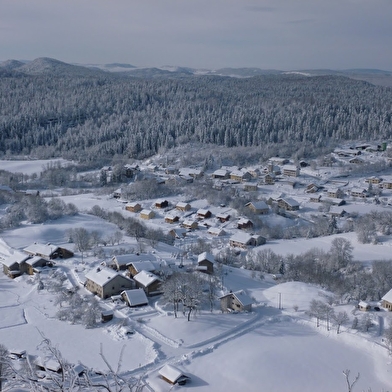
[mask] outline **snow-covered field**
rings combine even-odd
[[[227,290],[246,289],[255,301],[252,312],[244,314],[223,314],[215,307],[215,311],[202,310],[188,322],[182,312],[176,320],[169,305],[164,305],[159,297],[151,297],[149,306],[132,310],[105,301],[105,307],[115,309],[114,320],[91,329],[57,320],[54,316],[59,306],[54,304],[55,295],[45,290],[37,290],[37,281],[27,275],[11,280],[0,271],[0,342],[11,349],[25,349],[31,354],[41,354],[43,335],[59,348],[65,358],[74,364],[81,363],[91,368],[106,370],[100,354],[101,347],[110,364],[116,366],[121,350],[125,346],[121,372],[142,377],[148,391],[164,392],[172,390],[194,391],[255,391],[326,392],[347,390],[346,381],[342,371],[350,369],[352,381],[359,372],[360,378],[353,391],[392,391],[392,360],[382,340],[382,326],[392,323],[392,314],[385,312],[370,312],[374,324],[368,334],[352,330],[349,322],[338,335],[334,326],[329,332],[323,322],[319,328],[305,313],[312,298],[321,299],[319,288],[297,282],[278,284],[268,276],[263,280],[252,278],[250,271],[225,266],[224,285]],[[116,226],[81,212],[77,216],[65,218],[39,225],[25,225],[17,229],[3,232],[0,241],[0,257],[7,257],[16,249],[21,249],[34,242],[51,243],[70,248],[67,233],[70,228],[81,227],[108,235],[118,230]],[[315,247],[329,250],[333,236],[323,238],[268,242],[262,249],[269,248],[279,255],[298,254]],[[345,234],[354,246],[353,258],[362,261],[390,259],[392,242],[387,240],[378,245],[357,243],[355,235]],[[103,196],[84,195],[62,197],[64,201],[76,204],[80,211],[85,211],[95,205],[125,213],[123,204]],[[191,377],[191,382],[184,386],[171,386],[158,376],[159,369],[166,363],[174,364]],[[57,266],[71,276],[75,267],[81,267],[81,256],[77,253],[74,258],[58,262]],[[164,258],[177,252],[177,248],[159,244],[155,251]],[[83,268],[92,268],[98,261],[90,254],[85,257]],[[135,240],[125,236],[120,246],[128,249],[136,246]],[[135,334],[126,336],[124,324],[134,328]],[[149,224],[159,227],[163,220],[160,216]],[[353,305],[346,305],[345,310],[352,316]],[[47,273],[42,273],[42,282],[49,278]]]

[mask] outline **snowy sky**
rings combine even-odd
[[[178,65],[198,68],[241,67],[255,67],[280,70],[327,68],[337,69],[358,68],[377,68],[392,71],[392,53],[390,49],[392,0],[149,0],[70,0],[64,1],[42,0],[0,0],[0,61],[11,59],[32,60],[38,57],[52,57],[69,63],[106,63],[119,62],[142,66]]]

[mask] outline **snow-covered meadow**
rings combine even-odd
[[[231,391],[259,391],[326,392],[346,390],[346,381],[342,371],[350,369],[352,381],[359,372],[360,377],[353,391],[392,391],[392,360],[382,340],[381,326],[390,324],[392,314],[385,312],[370,312],[374,325],[368,334],[352,330],[349,322],[338,335],[334,326],[330,331],[322,322],[320,327],[305,313],[311,300],[324,298],[320,289],[314,286],[296,282],[279,284],[267,275],[262,281],[249,271],[225,266],[224,285],[226,290],[246,290],[255,301],[252,313],[222,314],[217,304],[214,311],[203,310],[195,314],[190,321],[179,311],[179,318],[175,319],[170,305],[164,304],[159,296],[150,298],[149,306],[131,310],[107,300],[103,301],[105,308],[114,310],[114,320],[90,329],[57,320],[55,316],[58,307],[55,303],[55,295],[45,290],[37,290],[37,280],[25,275],[11,280],[0,271],[0,342],[10,349],[24,349],[31,354],[42,354],[43,335],[50,340],[72,364],[81,363],[90,368],[104,370],[106,366],[100,355],[101,346],[105,356],[112,366],[116,366],[121,352],[124,346],[121,371],[126,375],[141,376],[148,391],[165,392],[170,390]],[[81,227],[108,235],[117,230],[116,226],[91,215],[81,214],[37,225],[26,224],[17,229],[2,232],[0,244],[0,257],[8,257],[15,249],[20,250],[34,242],[55,244],[70,248],[67,234],[70,228]],[[270,242],[262,247],[271,249],[278,254],[298,254],[315,247],[328,250],[334,236],[320,238]],[[354,259],[363,261],[389,259],[392,243],[386,241],[379,245],[357,243],[354,234],[344,234],[352,242]],[[74,203],[83,212],[95,205],[123,212],[123,205],[113,199],[87,194],[63,197],[64,201]],[[71,284],[77,284],[75,268],[92,269],[98,262],[91,253],[82,261],[79,253],[73,258],[57,262],[57,267],[67,274]],[[159,377],[158,371],[166,363],[174,364],[191,377],[191,381],[184,386],[171,386]],[[158,244],[154,252],[164,258],[176,253],[178,248]],[[136,248],[136,239],[125,236],[119,246],[128,249]],[[352,316],[353,305],[345,305],[344,309]],[[41,278],[44,284],[50,272],[44,271]],[[160,226],[160,218],[148,224]],[[135,333],[130,336],[125,333],[130,327]],[[88,294],[81,286],[79,291]]]

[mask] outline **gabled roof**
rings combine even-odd
[[[130,281],[132,280],[119,273],[111,269],[105,268],[98,268],[88,272],[85,276],[87,280],[88,279],[96,283],[100,286],[102,287],[111,282],[114,278],[119,277]]]
[[[156,257],[154,255],[146,254],[125,254],[121,255],[116,255],[111,258],[113,262],[117,261],[118,265],[129,265],[127,264],[134,263],[144,261],[150,261],[148,262],[156,261]]]
[[[176,205],[176,207],[183,208],[187,208],[185,207],[190,206],[190,204],[185,202],[178,202]]]
[[[126,290],[121,293],[123,295],[127,298],[127,303],[128,301],[129,306],[138,306],[146,304],[148,304],[148,300],[146,295],[143,289],[136,289],[132,290]]]
[[[154,263],[150,260],[141,260],[139,261],[134,261],[130,263],[128,263],[129,267],[131,264],[135,270],[139,272],[143,271],[143,270],[148,272],[155,271],[157,268]]]
[[[234,241],[243,244],[248,244],[252,237],[250,234],[240,231],[238,232],[237,232],[229,239],[232,241]]]
[[[159,375],[161,376],[170,382],[170,383],[175,384],[181,381],[182,380],[189,379],[189,377],[187,376],[177,368],[170,364],[166,364],[164,367],[159,370]]]
[[[2,260],[2,264],[6,266],[7,267],[9,267],[16,263],[20,264],[24,262],[30,258],[31,256],[21,252],[15,251],[13,254],[4,260]]]
[[[246,294],[244,290],[239,290],[239,291],[228,293],[221,297],[219,298],[221,299],[231,295],[235,296],[238,301],[244,306],[251,305],[253,302],[252,298],[247,294]]]
[[[214,256],[211,254],[207,252],[202,252],[204,253],[199,254],[198,259],[198,263],[205,260],[210,261],[212,263],[216,262],[215,261]]]
[[[39,254],[43,255],[47,255],[49,256],[54,253],[58,250],[58,246],[51,244],[45,244],[35,243],[23,249],[26,253],[34,254],[35,255]]]
[[[207,213],[211,213],[211,211],[207,209],[199,209],[198,211],[197,209],[197,214],[202,215],[206,215]]]
[[[269,206],[263,201],[253,201],[255,202],[250,202],[245,205],[248,206],[252,206],[257,210],[268,210],[269,208]]]
[[[284,201],[286,204],[292,207],[297,206],[299,206],[299,203],[295,200],[291,198],[281,198],[280,200]]]
[[[249,223],[253,223],[247,218],[242,217],[238,220],[238,224],[241,225],[247,224]]]
[[[134,280],[139,283],[145,287],[147,287],[156,281],[161,281],[161,279],[153,273],[143,270],[141,271],[133,277]]]
[[[392,289],[388,291],[381,299],[388,302],[392,303]]]

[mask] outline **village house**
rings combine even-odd
[[[3,270],[4,274],[11,278],[14,278],[28,272],[28,267],[26,261],[32,257],[24,253],[18,252],[15,251],[12,255],[0,261],[3,265]]]
[[[269,174],[264,175],[263,179],[263,183],[267,185],[274,185],[276,181],[276,177],[275,174],[271,173],[267,173]]]
[[[262,245],[266,243],[266,239],[263,237],[259,235],[251,235],[247,233],[243,232],[237,232],[230,238],[229,242],[230,246],[235,247],[239,247],[245,249],[249,247],[250,246],[257,246]]]
[[[126,302],[129,307],[137,307],[141,306],[148,305],[148,299],[144,290],[142,289],[135,289],[131,290],[124,290],[121,294],[122,299]]]
[[[194,179],[200,178],[203,176],[203,172],[201,169],[191,168],[181,168],[179,171],[179,176],[182,177],[190,177]]]
[[[382,187],[385,189],[392,189],[392,178],[385,178],[382,183]]]
[[[283,168],[283,175],[291,177],[298,177],[300,172],[300,168],[294,165],[284,165]]]
[[[123,168],[124,175],[128,178],[132,178],[135,173],[135,172],[140,170],[138,165],[136,164],[125,164]]]
[[[162,281],[159,277],[152,273],[144,270],[143,270],[136,274],[133,278],[138,288],[140,288],[144,290],[147,296],[149,296],[156,295],[161,293],[160,286]]]
[[[190,210],[191,209],[191,205],[189,203],[183,202],[178,202],[175,207],[177,210],[185,212]]]
[[[372,308],[371,307],[369,303],[364,301],[360,301],[358,304],[358,309],[362,311],[368,311]]]
[[[182,226],[185,228],[189,229],[194,230],[198,228],[198,222],[194,220],[189,219],[182,221]]]
[[[176,239],[180,239],[186,237],[187,230],[186,229],[181,227],[176,227],[178,228],[174,228],[170,230],[169,230],[168,234],[174,238]]]
[[[242,217],[242,218],[239,219],[237,223],[237,228],[243,230],[249,229],[253,228],[253,222],[251,220]]]
[[[344,195],[344,193],[342,189],[337,187],[335,188],[328,188],[327,191],[327,196],[331,198],[342,198]]]
[[[336,217],[343,217],[346,213],[346,212],[342,207],[338,206],[331,206],[329,212],[327,213],[331,216]]]
[[[121,188],[116,189],[113,193],[113,198],[117,199],[121,199],[122,195],[122,191]]]
[[[23,249],[24,252],[32,256],[38,256],[50,260],[59,258],[66,259],[74,256],[73,252],[65,248],[54,245],[50,243],[45,244],[35,243]]]
[[[251,175],[253,178],[258,178],[260,176],[261,172],[259,167],[249,167],[248,169],[247,167],[247,170]]]
[[[212,173],[211,177],[215,179],[228,179],[230,176],[230,172],[228,170],[224,169],[217,169]]]
[[[257,201],[253,202],[250,202],[245,205],[247,207],[251,210],[256,214],[260,214],[263,215],[268,214],[269,210],[269,206],[263,201]]]
[[[253,182],[255,183],[250,182],[246,182],[244,184],[243,183],[244,191],[251,192],[253,192],[258,190],[258,186],[257,183]]]
[[[136,213],[142,210],[142,206],[137,202],[130,202],[125,205],[125,209],[128,211]]]
[[[239,312],[248,312],[252,311],[252,305],[253,301],[251,297],[242,290],[240,290],[235,292],[231,292],[219,298],[220,300],[221,308],[222,312],[238,311]]]
[[[372,176],[365,179],[366,184],[367,183],[374,184],[372,185],[377,185],[382,184],[380,183],[384,180],[382,178],[374,176]]]
[[[125,290],[134,288],[135,284],[133,280],[111,269],[99,267],[95,269],[88,272],[85,277],[86,278],[85,285],[86,289],[103,299],[105,299],[118,294]]]
[[[314,195],[310,197],[309,200],[310,202],[317,203],[321,203],[322,199],[322,195]]]
[[[354,188],[350,190],[350,194],[352,197],[363,198],[363,199],[368,197],[369,195],[368,190],[366,189],[358,188]]]
[[[198,263],[197,270],[209,274],[213,274],[214,268],[215,259],[213,255],[207,252],[204,252],[198,255]]]
[[[171,224],[175,223],[179,221],[180,217],[179,215],[178,215],[173,214],[165,216],[165,222]]]
[[[168,200],[164,199],[160,199],[155,202],[155,208],[165,208],[169,206],[169,204]]]
[[[291,198],[280,198],[278,201],[278,207],[283,209],[287,211],[295,211],[299,210],[299,203],[295,200]]]
[[[391,288],[381,299],[381,306],[386,309],[390,311],[392,311],[392,290]]]
[[[247,171],[237,170],[235,170],[230,173],[230,179],[232,180],[241,182],[248,181],[252,178],[251,174]]]
[[[210,234],[216,236],[223,236],[227,233],[224,230],[224,229],[216,227],[211,227],[207,230],[208,234]]]
[[[140,218],[147,220],[153,219],[155,215],[155,214],[152,210],[144,209],[140,212]]]
[[[317,184],[311,183],[306,186],[305,192],[308,193],[315,193],[319,191],[320,189],[320,188]]]
[[[127,266],[130,276],[132,277],[136,275],[143,270],[147,272],[157,272],[159,269],[155,256],[151,255],[141,255],[138,257],[143,256],[137,260],[132,261],[127,264]]]
[[[228,221],[229,221],[230,217],[230,214],[226,213],[218,213],[217,215],[216,213],[216,218],[222,223],[224,223]]]
[[[200,209],[198,210],[197,211],[197,217],[200,219],[207,219],[211,217],[212,215],[211,211],[207,209]]]
[[[185,385],[186,383],[190,378],[184,373],[176,367],[170,364],[166,364],[164,367],[159,370],[159,374],[161,378],[170,384],[174,385],[176,384],[181,385]]]

